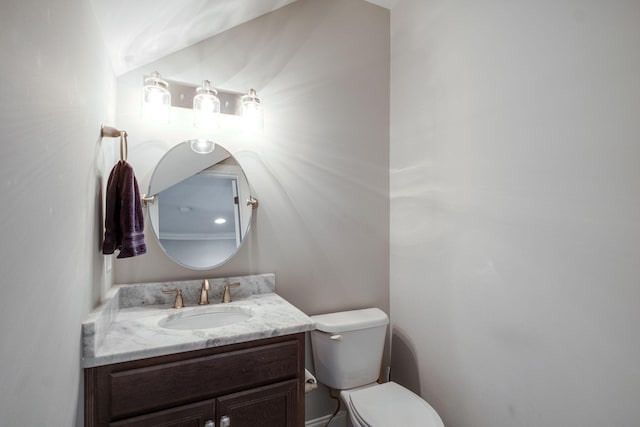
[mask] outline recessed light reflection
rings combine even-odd
[[[212,152],[215,148],[215,143],[212,141],[204,139],[195,139],[191,141],[191,147],[193,151],[199,154],[208,154]]]
[[[221,218],[216,218],[214,221],[214,223],[219,225],[227,223],[226,222],[226,220],[227,219],[219,217]]]

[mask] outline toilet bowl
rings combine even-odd
[[[382,383],[352,391],[346,390],[340,392],[340,397],[346,406],[353,427],[385,426],[422,427],[444,427],[442,420],[434,409],[424,400],[414,393],[394,382]]]
[[[420,397],[409,390],[394,382],[377,383],[382,357],[387,326],[389,322],[387,315],[377,308],[365,309],[311,316],[317,328],[311,332],[312,348],[317,380],[329,387],[340,392],[340,397],[346,408],[352,425],[356,427],[397,427],[444,427],[442,420],[434,409]]]

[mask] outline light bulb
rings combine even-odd
[[[216,97],[217,91],[211,87],[209,80],[204,80],[202,86],[196,89],[196,94],[193,99],[194,122],[194,126],[198,128],[217,128],[219,124],[220,102],[218,98]]]
[[[254,131],[261,131],[263,127],[263,117],[261,104],[261,100],[254,89],[250,89],[247,95],[242,97],[242,114],[243,126],[245,130]]]
[[[171,103],[171,95],[168,89],[168,83],[161,79],[159,72],[153,72],[151,75],[145,78],[142,96],[142,107],[141,111],[143,119],[156,123],[168,123],[169,119],[169,114]]]

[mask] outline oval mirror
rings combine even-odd
[[[148,219],[154,234],[164,252],[176,262],[187,268],[201,270],[214,268],[224,263],[236,253],[244,241],[251,222],[252,206],[247,206],[247,200],[252,199],[248,182],[242,168],[232,155],[219,144],[215,144],[213,151],[206,153],[195,152],[193,146],[203,141],[185,141],[171,148],[159,161],[152,174],[147,195],[155,196],[154,202],[148,204]]]

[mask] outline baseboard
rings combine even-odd
[[[344,427],[348,424],[346,422],[347,420],[347,416],[346,411],[339,411],[331,422],[330,427]],[[331,419],[331,415],[327,415],[322,417],[307,421],[306,420],[305,427],[326,427],[326,423]]]

